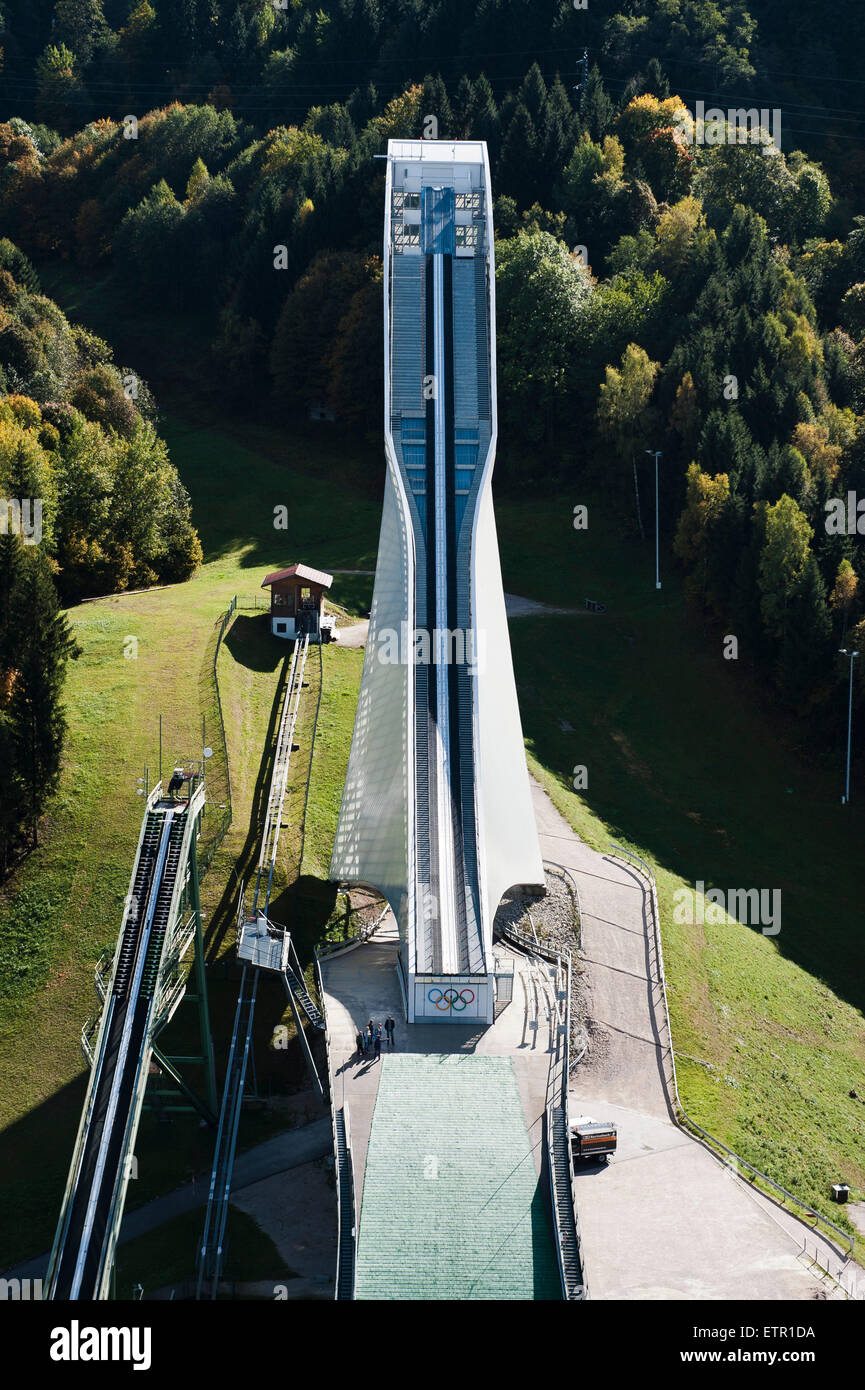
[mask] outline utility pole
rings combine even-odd
[[[579,98],[588,76],[588,50],[585,48],[581,59],[577,61],[576,67],[579,71],[579,80],[573,90]]]
[[[842,804],[849,804],[850,798],[852,726],[853,663],[859,655],[859,650],[849,651],[845,649],[839,649],[839,654],[849,655],[849,681],[848,714],[847,748],[846,761],[846,778],[845,795],[842,799]]]
[[[663,451],[645,450],[647,454],[654,457],[655,463],[655,532],[656,580],[655,585],[657,591],[662,587],[659,575],[659,468],[658,461]]]

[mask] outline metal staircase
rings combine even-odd
[[[268,918],[294,734],[303,687],[303,678],[310,640],[306,634],[295,641],[285,685],[275,747],[251,913],[246,913],[242,883],[237,920],[237,953],[243,967],[226,1072],[203,1233],[198,1252],[197,1298],[216,1298],[225,1258],[227,1225],[234,1163],[248,1064],[252,1048],[257,987],[261,970],[280,975],[291,1007],[299,1040],[319,1094],[324,1094],[300,1016],[301,1010],[314,1028],[324,1031],[324,1018],[307,989],[289,931],[270,922]]]
[[[189,797],[178,799],[163,796],[160,783],[148,798],[116,953],[103,953],[94,974],[102,1012],[84,1027],[81,1043],[92,1069],[49,1267],[46,1297],[58,1300],[103,1299],[109,1297],[117,1236],[122,1218],[130,1166],[154,1055],[206,1119],[215,1119],[210,1108],[196,1097],[173,1065],[159,1053],[154,1040],[181,1000],[187,983],[181,957],[194,939],[197,949],[195,969],[201,972],[201,927],[195,847],[204,800],[204,784],[198,773],[191,778]],[[201,980],[197,999],[206,1016],[206,994]],[[206,1054],[191,1061],[209,1062]],[[208,1095],[214,1082],[208,1074]]]
[[[355,1211],[352,1155],[347,1133],[345,1109],[341,1107],[334,1111],[333,1120],[335,1147],[335,1159],[339,1214],[337,1277],[336,1298],[340,1300],[352,1300],[354,1296],[355,1264]]]
[[[325,1021],[320,1009],[314,1002],[307,989],[302,975],[288,964],[283,972],[287,992],[294,997],[311,1024],[320,1031],[325,1031]]]
[[[573,1174],[566,1111],[564,1105],[553,1105],[547,1111],[547,1121],[550,1131],[551,1196],[563,1289],[568,1300],[582,1300],[585,1296],[573,1197]]]

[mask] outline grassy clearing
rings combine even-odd
[[[349,494],[340,504],[340,495],[206,429],[187,431],[177,458],[191,457],[189,484],[197,475],[205,493],[207,466],[240,480],[266,479],[308,499],[290,517],[288,531],[275,531],[268,517],[241,532],[236,551],[228,551],[230,509],[197,501],[209,560],[188,585],[85,603],[69,614],[83,653],[70,670],[65,696],[70,729],[61,788],[50,813],[43,846],[8,885],[0,911],[0,931],[34,942],[0,1004],[0,1267],[50,1245],[84,1096],[85,1076],[79,1041],[81,1025],[97,1005],[91,971],[102,948],[114,944],[140,827],[141,801],[135,792],[146,761],[156,777],[159,711],[163,713],[164,767],[175,756],[197,756],[201,746],[201,710],[209,706],[214,627],[234,593],[253,599],[267,570],[302,555],[314,564],[334,563],[300,541],[313,504],[346,513],[344,561],[360,569],[373,551],[375,526],[363,527]],[[267,730],[272,727],[285,648],[270,638],[264,613],[238,612],[220,654],[220,679],[231,765],[235,821],[203,884],[211,1001],[218,1067],[223,1063],[238,989],[229,950],[239,876],[247,872],[267,769],[261,766]],[[361,653],[327,649],[325,663],[335,673],[332,691],[326,679],[320,717],[330,745],[322,752],[322,776],[310,801],[310,849],[317,872],[326,875],[327,851],[322,838],[335,819],[350,737]],[[213,1138],[192,1115],[174,1117],[169,1145],[154,1115],[145,1114],[138,1143],[139,1181],[130,1187],[130,1207],[208,1167]],[[278,1095],[301,1084],[296,1048],[276,1053],[266,1043],[284,1013],[284,994],[264,989],[259,1008],[262,1043],[258,1080],[261,1093]],[[278,1106],[244,1118],[244,1145],[284,1129],[291,1120]],[[182,1009],[163,1040],[168,1051],[182,1052],[196,1038],[194,1011]],[[331,912],[325,901],[305,914],[310,941]],[[360,610],[348,586],[339,601],[351,612],[365,611],[370,597],[358,585]],[[138,641],[136,660],[122,655],[129,635]]]

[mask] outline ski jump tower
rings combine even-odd
[[[482,142],[392,140],[388,144],[384,244],[386,485],[370,626],[350,759],[331,866],[332,878],[369,884],[385,894],[397,917],[409,1021],[492,1022],[494,1005],[492,923],[503,893],[514,884],[543,886],[543,867],[531,800],[510,649],[491,492],[496,439],[495,296],[492,208],[487,150]]]

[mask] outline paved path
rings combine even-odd
[[[511,594],[504,594],[507,617],[513,619],[541,615],[551,615],[562,614],[572,616],[592,616],[584,609],[553,606],[545,603]],[[364,619],[337,629],[337,640],[344,647],[366,647],[368,633],[369,619]],[[367,574],[373,571],[334,571],[335,573]]]
[[[238,1156],[235,1162],[232,1193],[258,1183],[267,1178],[332,1153],[333,1143],[330,1119],[327,1117],[275,1137]],[[209,1191],[210,1173],[198,1176],[187,1184],[124,1215],[118,1243],[123,1244],[187,1212],[205,1205]],[[7,1272],[5,1277],[42,1278],[46,1275],[50,1252],[46,1252]]]
[[[588,614],[586,609],[554,606],[546,603],[507,593],[504,595],[507,618],[512,619],[540,615],[549,615],[560,614],[574,616]]]
[[[617,1121],[619,1148],[610,1165],[589,1164],[577,1173],[576,1192],[590,1292],[593,1298],[666,1299],[808,1299],[825,1296],[818,1281],[799,1257],[805,1236],[812,1251],[816,1242],[812,1231],[754,1191],[701,1144],[673,1124],[669,1100],[669,1040],[652,944],[650,895],[642,877],[627,864],[586,847],[536,782],[533,797],[544,857],[570,868],[578,881],[583,909],[583,957],[590,1000],[592,1047],[588,1062],[574,1070],[570,1094],[571,1114]],[[834,1272],[840,1256],[820,1237],[815,1238]]]
[[[336,639],[340,646],[347,648],[364,648],[367,642],[369,623],[369,619],[364,619],[336,629]]]
[[[358,1206],[361,1202],[367,1150],[381,1067],[371,1058],[358,1063],[355,1047],[355,1033],[371,1019],[381,1023],[390,1012],[396,1021],[396,1051],[426,1053],[461,1052],[512,1056],[536,1166],[540,1172],[542,1125],[550,1067],[555,1045],[551,1027],[551,991],[546,968],[497,947],[498,955],[514,959],[515,972],[514,999],[492,1026],[425,1023],[407,1025],[396,968],[397,938],[395,922],[390,915],[369,942],[345,953],[322,961],[335,1104],[348,1105]]]

